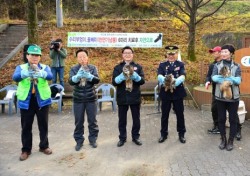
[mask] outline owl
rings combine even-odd
[[[232,96],[231,83],[230,81],[224,81],[220,86],[220,91],[223,92],[223,97],[226,99],[232,99]]]
[[[225,77],[229,77],[231,73],[229,68],[227,66],[223,66],[221,69],[219,74],[223,76],[225,79]]]
[[[81,78],[80,81],[79,85],[83,87],[84,86],[86,85],[86,80],[87,82],[86,78]],[[87,65],[82,65],[81,70],[82,68],[85,72],[89,72],[89,69]]]
[[[123,74],[125,75],[126,81],[125,80],[126,86],[126,90],[131,92],[133,88],[133,82],[130,77],[133,75],[134,70],[133,66],[129,65],[130,64],[125,64],[123,68]]]
[[[34,73],[38,72],[40,70],[38,66],[35,64],[30,64],[29,68],[27,69],[30,71],[34,71]],[[34,79],[32,75],[31,80],[36,86],[37,84],[37,80],[35,77]]]
[[[173,75],[171,74],[165,76],[165,81],[164,85],[166,93],[168,91],[169,89],[172,94],[173,92],[173,91],[175,88],[175,80]]]
[[[230,99],[232,98],[232,94],[231,85],[230,81],[225,81],[220,85],[220,89],[223,93],[223,97],[226,99]],[[231,74],[230,70],[227,66],[223,66],[221,69],[219,74],[223,76],[225,78],[230,76]]]

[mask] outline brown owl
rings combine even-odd
[[[229,77],[231,73],[229,68],[227,66],[223,66],[221,69],[219,74],[223,76],[224,77]]]
[[[39,72],[39,70],[40,70],[36,64],[30,64],[29,69],[28,67],[29,71],[33,71],[36,72],[34,73]],[[32,77],[31,76],[31,80],[36,86],[37,82],[37,79]]]
[[[230,81],[225,81],[220,85],[220,89],[223,93],[223,97],[226,99],[230,99],[232,98],[232,94],[231,85]],[[231,74],[230,70],[227,66],[223,66],[220,71],[219,74],[223,76],[225,78],[230,76]]]
[[[86,78],[81,78],[80,81],[79,85],[82,86],[82,87],[86,85],[86,80],[87,82]],[[83,71],[89,72],[89,69],[87,65],[82,65],[81,69],[85,70]]]
[[[226,99],[232,99],[232,96],[231,83],[230,81],[225,81],[220,85],[220,89],[222,93],[223,91],[223,97]]]
[[[165,77],[165,84],[164,85],[166,93],[168,91],[169,89],[171,93],[173,93],[173,89],[175,89],[175,80],[173,75],[171,74],[167,75]]]
[[[130,78],[133,74],[134,70],[133,66],[129,65],[130,64],[125,64],[123,68],[123,74],[125,75],[126,81],[125,80],[126,86],[126,90],[131,92],[133,88],[133,82]]]

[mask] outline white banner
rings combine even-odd
[[[70,47],[116,47],[120,48],[121,47],[128,46],[136,48],[161,48],[162,46],[162,40],[163,36],[162,33],[112,33],[90,32],[68,32],[68,42],[67,46]]]

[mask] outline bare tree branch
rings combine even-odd
[[[219,11],[221,7],[225,4],[227,0],[223,0],[223,1],[219,7],[212,12],[207,14],[206,14],[198,20],[196,21],[196,25],[197,24],[206,18],[213,15],[214,14],[218,11]]]
[[[170,10],[166,8],[161,6],[160,8],[159,6],[157,7],[163,10],[173,16],[181,21],[188,26],[189,26],[189,23],[182,18],[178,16],[174,13],[170,11]]]
[[[189,14],[177,3],[172,0],[169,0],[172,4],[176,6],[185,14],[190,17],[190,14]]]

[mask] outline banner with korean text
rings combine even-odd
[[[163,36],[162,33],[113,33],[91,32],[68,32],[68,41],[67,46],[70,47],[115,47],[119,48],[121,47],[128,46],[136,48],[161,48],[162,46],[162,40]]]

